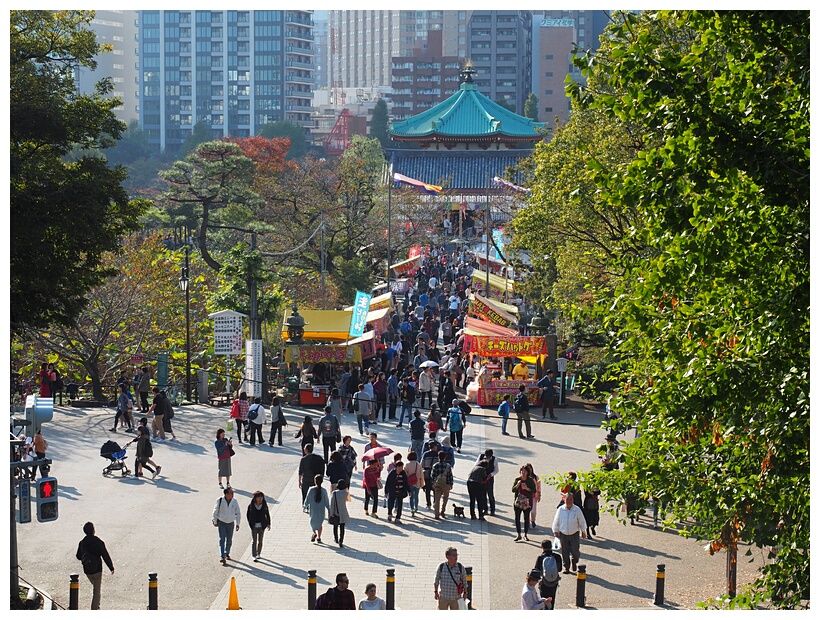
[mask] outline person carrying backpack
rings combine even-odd
[[[340,424],[337,417],[332,414],[332,409],[329,405],[324,408],[324,414],[320,419],[318,423],[319,433],[324,450],[324,459],[327,464],[329,461],[329,453],[335,451],[337,442],[341,440]]]
[[[519,385],[519,394],[517,394],[513,402],[513,409],[517,416],[517,420],[518,434],[521,439],[525,438],[522,432],[522,424],[525,424],[527,432],[526,438],[530,439],[534,437],[531,431],[531,422],[529,412],[530,406],[526,391],[526,385]]]
[[[353,592],[349,588],[349,580],[346,573],[340,573],[336,575],[336,587],[327,589],[327,592],[317,597],[315,605],[315,610],[356,610],[355,599]]]
[[[551,598],[552,600],[548,608],[554,609],[557,589],[560,579],[560,575],[562,568],[562,559],[560,555],[553,552],[553,546],[552,541],[548,539],[544,539],[541,544],[542,552],[536,559],[533,571],[539,571],[541,575],[539,587],[541,597],[546,598]]]
[[[248,421],[250,428],[250,446],[256,445],[256,438],[258,437],[260,447],[264,445],[262,430],[266,415],[264,406],[261,403],[261,397],[255,397],[253,403],[248,410]]]

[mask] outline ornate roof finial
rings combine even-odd
[[[462,83],[473,83],[473,76],[478,73],[473,67],[471,59],[467,59],[459,75]]]

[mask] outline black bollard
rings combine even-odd
[[[386,606],[387,610],[395,610],[395,569],[390,568],[386,570]]]
[[[473,586],[472,567],[470,566],[465,567],[466,575],[467,589],[468,609],[471,610],[473,609],[472,602],[473,595],[472,594]]]
[[[577,568],[576,595],[576,607],[585,607],[585,598],[586,566],[580,563]]]
[[[308,570],[308,610],[314,610],[317,596],[316,592],[317,590],[316,574],[316,570]]]
[[[664,604],[664,593],[665,571],[665,564],[657,564],[656,581],[656,589],[653,604],[660,606]]]
[[[158,610],[157,572],[152,572],[148,574],[149,578],[149,588],[148,592],[149,596],[148,601],[148,610]]]
[[[70,589],[69,606],[69,610],[79,610],[79,574],[73,572],[70,576]]]

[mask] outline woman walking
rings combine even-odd
[[[368,514],[368,508],[369,502],[371,499],[374,505],[370,516],[377,517],[378,499],[378,492],[381,485],[379,462],[375,459],[370,459],[367,466],[363,471],[363,475],[362,486],[365,492],[364,507],[365,514]]]
[[[525,465],[520,468],[520,475],[515,480],[512,487],[512,491],[514,496],[514,507],[517,533],[516,542],[522,540],[521,531],[521,519],[523,515],[524,527],[524,534],[523,539],[529,541],[528,536],[530,520],[530,511],[536,488],[534,480],[529,477],[529,471]]]
[[[365,594],[367,598],[360,600],[358,608],[360,610],[387,610],[385,600],[376,596],[376,584],[370,583],[366,585]]]
[[[310,518],[310,526],[313,532],[311,538],[311,542],[315,542],[322,543],[321,538],[326,511],[329,509],[329,500],[327,492],[322,486],[323,475],[317,474],[314,478],[314,486],[309,489],[304,501],[303,506],[309,512]]]
[[[331,414],[335,416],[341,425],[342,409],[342,399],[338,388],[333,388],[326,404],[331,410]]]
[[[600,490],[587,489],[585,493],[582,510],[587,526],[587,538],[593,538],[594,535],[597,535],[595,529],[600,520],[599,505],[599,500]]]
[[[342,444],[339,448],[338,451],[342,458],[345,468],[347,476],[347,487],[349,488],[353,472],[357,467],[357,454],[351,443],[353,438],[349,435],[343,436]]]
[[[343,480],[347,482],[347,473],[342,456],[339,451],[333,451],[330,455],[328,464],[326,470],[326,474],[330,483],[331,490],[338,488],[338,483]]]
[[[224,489],[222,482],[222,477],[226,478],[227,487],[231,487],[230,481],[231,473],[231,458],[233,450],[232,439],[225,439],[225,430],[220,428],[216,433],[215,446],[217,452],[218,464],[218,481],[220,489]]]
[[[258,561],[261,557],[261,553],[265,529],[271,530],[271,520],[268,506],[263,491],[255,491],[247,509],[246,516],[252,536],[252,551],[253,561]]]
[[[417,452],[410,450],[407,455],[407,463],[404,468],[407,478],[407,483],[409,495],[409,503],[412,517],[418,510],[419,498],[420,492],[424,485],[425,478],[423,468],[419,462]]]
[[[237,423],[237,437],[240,444],[243,444],[242,437],[244,431],[245,442],[249,441],[248,437],[249,433],[248,422],[248,416],[249,404],[247,395],[245,392],[241,392],[238,399],[234,403],[236,410],[232,405],[232,417],[235,417]],[[235,410],[235,416],[233,414]]]
[[[329,512],[329,521],[333,526],[334,541],[342,548],[344,540],[345,528],[346,524],[350,517],[346,504],[349,499],[348,485],[345,480],[340,480],[338,484],[338,488],[332,492],[331,496]]]
[[[528,470],[529,478],[535,483],[535,491],[532,499],[530,515],[530,529],[536,529],[536,521],[537,507],[541,497],[541,483],[534,471],[531,464],[527,463],[525,466]]]
[[[303,452],[306,444],[311,444],[315,445],[316,441],[318,438],[318,433],[313,425],[311,416],[306,415],[302,424],[299,430],[294,437],[297,438],[301,437],[301,447]]]
[[[385,485],[385,491],[387,495],[388,503],[388,521],[392,520],[393,509],[395,508],[396,512],[395,524],[401,524],[401,517],[403,506],[403,499],[407,496],[408,492],[407,474],[404,471],[404,465],[400,460],[395,462],[395,468],[388,474]]]
[[[271,407],[271,430],[268,445],[273,448],[275,438],[278,433],[278,445],[282,447],[282,428],[288,425],[278,397],[274,397]]]

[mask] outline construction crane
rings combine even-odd
[[[325,147],[327,155],[332,156],[336,156],[341,155],[348,146],[350,142],[350,124],[349,120],[354,116],[347,108],[341,110],[332,130],[325,139]]]

